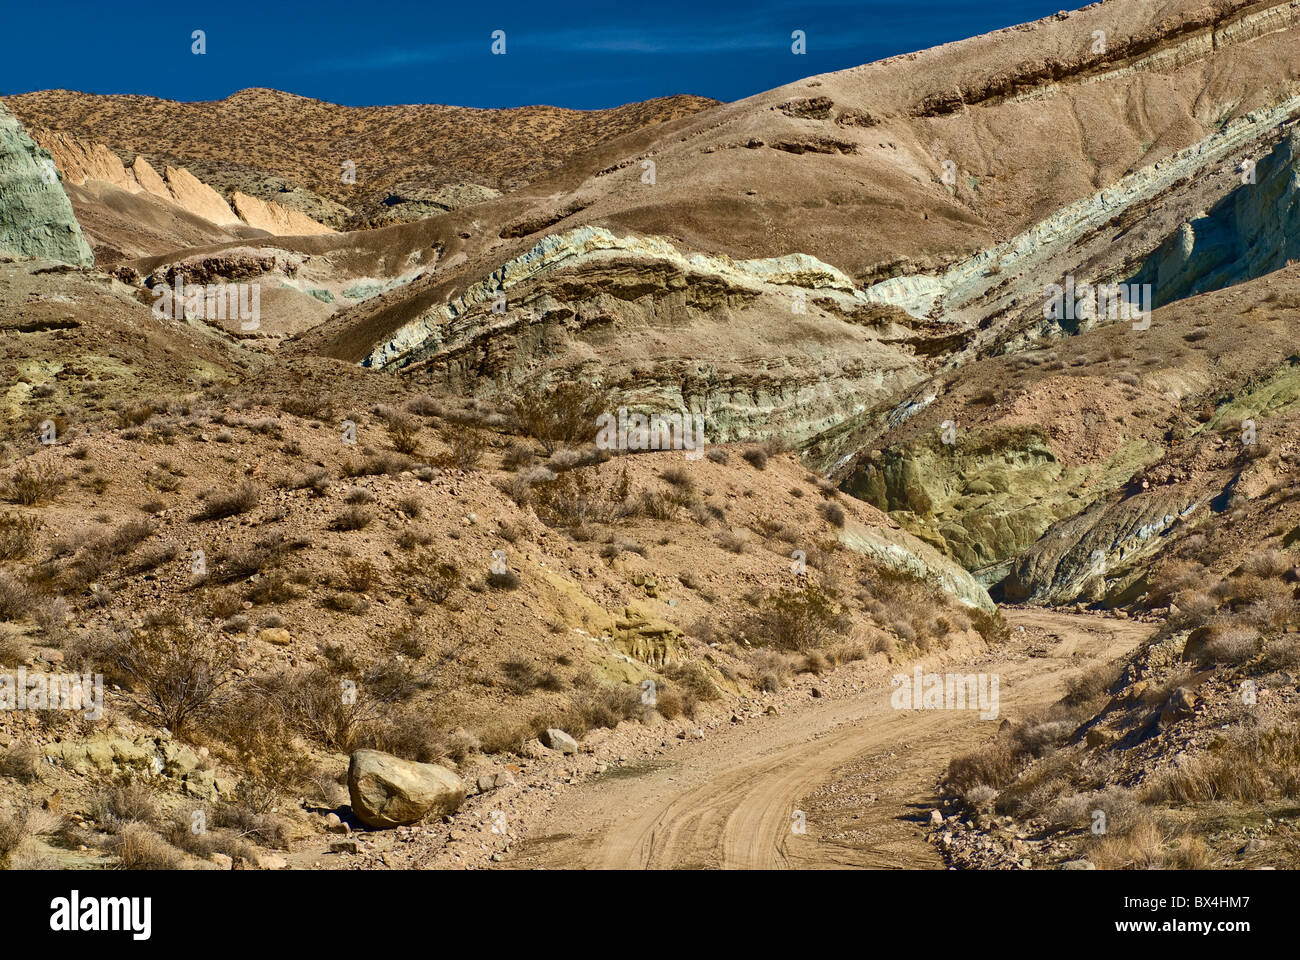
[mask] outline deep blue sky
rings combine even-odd
[[[406,2],[399,0],[263,0],[145,6],[68,0],[58,3],[6,3],[0,14],[0,95],[58,87],[98,93],[137,93],[184,100],[214,100],[246,87],[269,87],[349,105],[431,102],[483,107],[503,107],[540,103],[580,108],[603,107],[675,93],[693,93],[730,101],[810,75],[848,67],[1046,16],[1062,8],[1061,0],[817,0],[810,2],[744,2],[740,0],[624,0],[478,3]],[[491,34],[496,28],[506,31],[507,55],[490,54]],[[807,55],[792,55],[790,35],[797,28],[807,33]],[[191,55],[191,32],[206,30],[207,55]]]

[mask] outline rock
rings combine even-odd
[[[1161,727],[1166,727],[1181,720],[1188,719],[1194,715],[1197,698],[1192,691],[1184,687],[1178,687],[1171,694],[1160,714],[1159,721]]]
[[[944,820],[943,816],[940,810],[936,809],[932,809],[930,816],[930,822],[931,826],[941,826]]]
[[[560,751],[565,754],[576,754],[579,748],[576,740],[564,731],[554,728],[549,728],[544,731],[541,737],[543,745],[551,749]]]
[[[267,628],[261,630],[257,635],[259,640],[276,645],[283,646],[289,646],[292,642],[292,637],[288,630],[283,628]]]
[[[325,819],[325,830],[330,833],[347,835],[351,833],[351,826],[342,820],[336,813],[330,812]]]
[[[272,870],[286,869],[289,863],[282,857],[275,854],[263,853],[256,856],[256,862],[259,869]]]
[[[1068,861],[1061,864],[1059,869],[1064,870],[1096,870],[1095,866],[1091,861],[1084,859]]]
[[[359,853],[359,845],[355,839],[346,839],[333,841],[329,844],[330,853],[349,855],[355,855]]]
[[[232,200],[236,212],[248,225],[275,235],[289,235],[294,236],[328,234],[337,232],[297,211],[289,209],[272,201],[264,201],[235,190]]]
[[[1114,736],[1106,731],[1094,728],[1087,731],[1085,738],[1086,743],[1088,747],[1093,748],[1107,746],[1115,740]]]
[[[440,765],[411,762],[375,750],[358,750],[352,754],[348,775],[348,783],[353,813],[367,825],[376,828],[387,828],[415,822],[430,814],[444,815],[456,812],[466,796],[466,786],[455,774]]]
[[[56,260],[77,267],[93,267],[94,258],[64,190],[50,153],[36,144],[13,115],[0,105],[0,250],[22,257]]]

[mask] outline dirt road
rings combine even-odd
[[[520,847],[507,866],[585,868],[699,868],[874,867],[941,868],[935,850],[922,841],[922,825],[933,802],[934,784],[949,760],[993,736],[1001,719],[1051,704],[1061,695],[1069,678],[1097,663],[1122,657],[1150,632],[1149,624],[1040,610],[1009,610],[1013,641],[975,661],[950,663],[939,670],[999,675],[1000,720],[984,721],[972,710],[900,711],[890,707],[890,674],[874,678],[857,693],[836,701],[811,700],[804,708],[742,724],[704,741],[685,743],[656,764],[614,769],[574,789]],[[801,813],[807,825],[803,834],[796,829]]]

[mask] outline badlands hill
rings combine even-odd
[[[236,190],[291,208],[335,228],[416,219],[513,190],[596,143],[636,129],[683,118],[714,103],[702,97],[676,96],[604,110],[582,111],[536,106],[507,110],[484,110],[438,105],[346,107],[267,89],[248,89],[216,102],[182,103],[141,96],[100,96],[67,91],[45,91],[5,98],[6,105],[28,126],[52,129],[90,143],[107,144],[127,162],[142,154],[158,165],[184,166],[228,197]],[[344,182],[343,164],[355,164],[355,183]]]
[[[41,145],[6,126],[0,171],[41,202],[3,209],[11,258],[0,262],[7,370],[1,599],[4,663],[114,665],[115,712],[98,726],[4,717],[4,778],[16,855],[109,864],[265,862],[309,865],[332,843],[350,751],[366,746],[452,770],[470,790],[528,807],[528,791],[615,768],[721,725],[741,725],[907,663],[1039,658],[1039,635],[1008,631],[1004,610],[1048,606],[1123,627],[1137,648],[1073,681],[1056,706],[1022,715],[931,780],[945,803],[934,839],[951,865],[1023,867],[1028,836],[1038,865],[1091,857],[1104,866],[1228,866],[1242,862],[1236,830],[1277,823],[1295,797],[1300,435],[1297,217],[1300,13],[1290,2],[1109,1],[1026,25],[804,81],[726,105],[682,97],[595,113],[408,107],[355,110],[254,90],[211,105],[47,92],[7,100]],[[592,445],[597,415],[618,409],[704,417],[709,453],[613,455]],[[177,281],[259,284],[262,320],[157,317],[148,307]],[[150,678],[196,661],[224,682],[184,717],[150,706]],[[509,838],[464,846],[464,826],[414,831],[419,863],[479,865],[505,854]],[[1135,310],[1046,309],[1052,284],[1075,291],[1122,283]],[[222,827],[210,844],[191,841],[176,824],[197,795]],[[1090,802],[1113,813],[1108,846],[1086,837]],[[1270,834],[1249,850],[1250,863],[1280,862],[1287,838]],[[32,812],[57,793],[72,811],[63,822]],[[161,765],[165,774],[140,789],[112,781]],[[337,181],[338,164],[357,156],[357,189]],[[333,692],[344,682],[362,693],[342,710]],[[637,696],[648,680],[663,694],[657,706]]]

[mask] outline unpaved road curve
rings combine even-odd
[[[936,852],[922,841],[921,821],[933,800],[934,785],[949,760],[991,738],[999,723],[980,720],[974,711],[897,711],[889,703],[891,670],[865,684],[861,692],[835,701],[811,701],[801,709],[736,725],[703,741],[685,743],[652,765],[617,770],[572,789],[505,866],[571,868],[629,868],[942,867]],[[1151,625],[1088,615],[1013,609],[1005,612],[1012,627],[1012,642],[977,660],[934,667],[939,671],[998,673],[1002,718],[1054,703],[1070,677],[1099,662],[1118,659],[1150,633]],[[836,778],[868,778],[875,800],[822,820],[809,815],[804,835],[792,830],[792,814],[811,793],[834,798]],[[852,840],[843,840],[845,820],[853,823]]]

